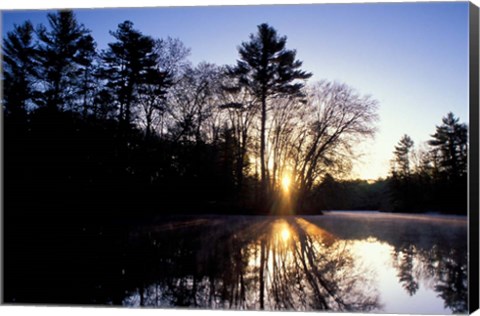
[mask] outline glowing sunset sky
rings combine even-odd
[[[238,57],[237,48],[243,41],[247,41],[250,33],[254,33],[258,24],[266,22],[276,28],[280,35],[287,36],[287,48],[297,49],[297,58],[303,61],[303,69],[315,74],[309,81],[324,79],[344,82],[364,94],[370,94],[380,102],[378,131],[375,141],[367,142],[360,147],[365,153],[363,160],[355,165],[353,176],[368,179],[387,176],[394,147],[404,133],[410,135],[417,146],[428,139],[447,112],[452,111],[463,122],[468,122],[468,2],[439,3],[355,4],[326,4],[304,5],[195,7],[125,9],[89,9],[75,10],[78,20],[90,29],[100,49],[106,48],[107,44],[115,39],[108,32],[116,29],[118,24],[128,19],[144,34],[159,38],[170,36],[180,38],[191,51],[190,60],[195,64],[205,60],[219,65],[235,63]],[[2,36],[14,26],[29,18],[34,24],[46,23],[46,11],[2,11]]]

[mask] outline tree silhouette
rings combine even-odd
[[[212,126],[212,119],[218,110],[218,91],[220,87],[221,68],[215,65],[207,63],[201,63],[196,67],[186,67],[182,75],[177,81],[175,86],[171,89],[170,98],[170,106],[169,110],[172,117],[172,135],[175,140],[184,141],[191,141],[197,143],[204,142],[214,139],[218,127]]]
[[[442,256],[437,268],[436,275],[437,281],[434,287],[435,290],[444,301],[444,306],[452,309],[453,313],[464,313],[468,311],[468,272],[466,255],[462,256],[459,251],[451,250],[449,253]]]
[[[468,145],[468,129],[466,124],[459,123],[459,119],[453,113],[449,113],[442,120],[442,125],[436,127],[436,131],[426,145],[427,147],[422,148],[416,152],[413,151],[413,142],[408,135],[404,135],[395,148],[389,184],[394,209],[404,212],[413,212],[430,210],[451,212],[459,214],[465,214],[467,209],[467,167]],[[411,166],[413,161],[415,165]]]
[[[96,60],[98,57],[96,50],[96,43],[91,35],[86,35],[81,38],[78,43],[78,54],[74,57],[79,66],[77,74],[78,81],[78,94],[82,96],[79,101],[80,106],[85,117],[89,114],[94,112],[94,96],[98,85],[96,76],[97,68]]]
[[[27,106],[33,98],[35,93],[34,82],[35,78],[38,74],[37,70],[38,66],[36,58],[37,50],[34,41],[34,30],[30,21],[26,21],[21,26],[15,26],[13,31],[7,33],[6,37],[3,41],[2,52],[3,50],[3,86],[4,106],[7,114],[17,118],[14,120],[23,119],[24,121],[27,111]]]
[[[255,97],[244,87],[229,87],[231,78],[228,73],[222,77],[222,80],[219,98],[221,102],[220,108],[225,114],[225,124],[227,125],[232,136],[233,148],[233,153],[235,162],[234,175],[236,179],[237,188],[240,192],[243,187],[244,179],[250,169],[251,165],[248,158],[249,155],[255,156],[255,150],[252,130],[255,126],[255,119],[258,111],[255,105]],[[251,197],[244,196],[243,201]]]
[[[237,77],[240,85],[248,87],[253,95],[254,95],[260,100],[261,110],[260,145],[260,157],[261,179],[263,194],[267,192],[268,173],[265,158],[266,139],[267,105],[269,99],[279,96],[302,96],[301,90],[304,84],[297,80],[304,80],[310,78],[312,74],[301,70],[302,62],[295,59],[297,51],[285,49],[287,37],[280,37],[274,28],[265,23],[258,26],[258,30],[257,34],[250,34],[250,42],[243,42],[238,50],[240,57],[236,66],[230,69],[231,73]]]
[[[392,160],[391,173],[391,181],[393,205],[394,209],[400,211],[406,211],[411,212],[419,205],[416,205],[417,200],[416,193],[418,193],[414,188],[415,182],[412,175],[412,159],[414,144],[413,140],[405,133],[395,147],[394,154],[394,159]]]
[[[165,118],[169,110],[169,103],[168,96],[173,86],[177,85],[188,64],[187,57],[190,51],[180,40],[168,37],[167,39],[156,39],[154,49],[157,58],[155,67],[151,68],[147,71],[146,81],[141,85],[140,90],[139,102],[143,111],[140,116],[145,129],[145,134],[147,139],[157,134],[162,138],[165,132],[167,125]]]
[[[85,63],[85,58],[77,58],[91,54],[93,38],[86,38],[89,32],[83,25],[78,23],[73,12],[69,10],[64,10],[53,14],[48,14],[49,30],[41,24],[37,31],[38,37],[40,41],[39,47],[38,60],[40,67],[39,73],[43,86],[42,90],[44,97],[38,105],[57,110],[60,108],[69,109],[73,107],[77,93],[78,85],[80,81],[78,78],[79,62]],[[89,53],[81,52],[88,49]],[[86,42],[90,42],[90,45],[86,46]]]
[[[414,245],[409,245],[404,247],[400,253],[395,254],[400,257],[398,258],[399,262],[398,269],[399,270],[397,275],[402,286],[407,292],[411,297],[415,294],[419,288],[418,280],[414,272],[414,259],[416,254],[416,250]]]
[[[437,159],[433,164],[436,166],[435,191],[434,190],[435,200],[439,206],[450,212],[465,214],[467,210],[467,168],[468,146],[468,129],[466,124],[461,124],[454,114],[450,112],[442,120],[442,125],[436,127],[436,132],[432,135],[432,139],[428,143],[431,147],[431,155]]]
[[[155,42],[155,51],[158,56],[158,64],[160,68],[174,76],[176,78],[180,75],[185,68],[190,65],[190,63],[187,58],[190,54],[190,49],[186,47],[184,43],[178,38],[167,37],[166,39],[157,39]]]
[[[414,142],[409,136],[405,134],[398,143],[395,147],[394,155],[395,155],[392,168],[392,173],[399,176],[404,177],[409,176],[411,171],[411,157],[413,150]]]
[[[459,118],[456,118],[454,114],[450,112],[442,119],[443,125],[437,126],[435,134],[431,135],[433,139],[428,142],[433,151],[437,152],[440,159],[440,167],[442,172],[449,178],[453,178],[465,176],[467,172],[468,129],[466,124],[459,124]]]
[[[102,53],[103,65],[102,72],[106,81],[106,86],[110,91],[118,106],[118,120],[123,127],[131,126],[137,114],[137,109],[138,91],[142,85],[147,81],[147,75],[152,79],[157,75],[156,80],[156,85],[158,88],[159,81],[163,82],[163,77],[158,73],[153,75],[157,61],[157,56],[155,52],[155,42],[151,37],[143,35],[141,32],[133,28],[133,23],[128,20],[118,25],[118,30],[109,33],[118,41],[108,44],[109,48]]]
[[[307,199],[312,189],[327,172],[340,175],[347,173],[351,165],[351,159],[356,156],[353,148],[358,141],[374,136],[376,131],[375,124],[378,118],[376,111],[378,102],[369,96],[363,96],[345,84],[323,81],[309,87],[306,105],[300,108],[301,112],[296,118],[295,135],[292,139],[292,144],[290,152],[290,157],[298,193],[297,197],[300,209],[305,208]]]

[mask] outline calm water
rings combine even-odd
[[[439,314],[467,312],[467,222],[466,217],[386,214],[373,212],[330,212],[323,216],[279,217],[215,216],[171,218],[139,227],[130,233],[123,256],[119,282],[125,291],[121,303],[126,306],[187,307],[194,308],[292,310],[370,311],[388,313],[432,313]]]

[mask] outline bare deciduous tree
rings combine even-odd
[[[214,113],[218,108],[217,93],[220,89],[220,83],[221,69],[216,65],[205,63],[201,63],[196,68],[188,67],[183,75],[173,88],[169,96],[169,113],[172,119],[170,129],[173,139],[199,142],[206,141],[207,130],[212,127],[208,123],[212,123],[211,119]]]
[[[365,138],[373,137],[376,131],[375,123],[378,119],[376,112],[379,103],[369,96],[363,96],[350,87],[344,84],[322,81],[307,88],[307,102],[304,107],[299,107],[299,112],[296,119],[297,124],[295,135],[292,139],[289,156],[295,185],[298,193],[297,199],[301,204],[314,184],[318,182],[325,173],[334,170],[338,173],[350,165],[351,160],[355,157],[355,145]]]
[[[172,86],[180,80],[182,74],[189,65],[187,58],[191,51],[178,39],[169,37],[166,39],[159,39],[155,41],[154,49],[156,57],[156,64],[146,74],[146,80],[142,85],[140,91],[139,101],[142,110],[139,117],[141,122],[145,127],[145,134],[147,138],[157,131],[159,136],[163,138],[165,121],[164,120],[168,109],[166,100],[168,91]]]

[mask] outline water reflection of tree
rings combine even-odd
[[[368,311],[379,307],[378,296],[372,289],[371,293],[367,290],[371,281],[367,279],[367,275],[361,271],[353,272],[353,261],[352,254],[348,251],[347,242],[335,240],[332,236],[311,223],[301,219],[290,222],[293,234],[286,252],[277,251],[277,256],[284,257],[279,261],[283,264],[282,268],[272,272],[282,275],[289,275],[283,271],[290,271],[294,279],[283,282],[284,287],[283,296],[295,295],[303,301],[304,308],[308,309],[344,311]],[[292,260],[288,260],[288,249],[292,252]],[[305,292],[313,294],[304,296]],[[290,282],[296,280],[297,282]]]
[[[395,257],[398,263],[396,268],[399,270],[398,275],[399,281],[410,296],[413,296],[417,291],[419,289],[418,276],[415,275],[414,266],[414,260],[416,253],[416,249],[414,245],[405,246],[401,251],[393,253]]]
[[[468,311],[468,299],[467,256],[466,252],[458,249],[442,250],[435,246],[433,249],[425,253],[423,257],[424,260],[428,260],[428,264],[432,267],[431,271],[433,272],[435,282],[434,289],[444,301],[445,307],[449,307],[455,313],[464,313]]]
[[[177,306],[223,308],[247,308],[243,303],[245,295],[243,289],[249,281],[243,275],[247,263],[248,253],[252,250],[244,248],[247,244],[241,231],[245,225],[244,221],[240,219],[232,223],[210,221],[193,224],[177,223],[163,225],[154,232],[147,234],[141,233],[134,237],[128,254],[131,272],[127,273],[128,281],[126,285],[135,294],[123,302],[127,305],[154,306]],[[143,260],[148,266],[144,275],[140,277],[136,270],[140,267]],[[262,223],[257,223],[254,227],[261,230]],[[137,251],[142,248],[148,248],[148,251]],[[145,281],[146,288],[142,285],[141,278]]]
[[[368,311],[379,307],[378,294],[374,291],[365,290],[369,282],[361,271],[352,272],[353,266],[352,256],[344,243],[337,241],[314,225],[305,221],[292,219],[274,221],[267,219],[254,221],[241,219],[227,227],[222,221],[214,225],[209,224],[190,226],[186,229],[176,228],[136,236],[132,249],[136,249],[134,254],[128,254],[136,260],[128,260],[131,264],[126,273],[130,295],[123,302],[127,305],[154,306],[177,306],[244,309],[309,310]],[[141,273],[128,270],[143,269]]]
[[[403,250],[394,252],[394,256],[397,262],[396,267],[399,270],[398,275],[399,280],[407,292],[412,296],[418,290],[420,281],[424,281],[425,286],[434,290],[443,299],[445,307],[450,309],[455,313],[463,313],[468,311],[468,299],[467,254],[465,249],[459,249],[435,246],[428,250],[422,249],[418,249],[412,244],[400,248]]]

